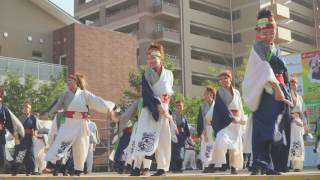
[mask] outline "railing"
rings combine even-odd
[[[106,18],[106,22],[107,24],[114,21],[127,17],[131,17],[130,16],[138,13],[139,11],[139,9],[137,5],[133,5],[125,8],[120,9],[109,14],[107,14]]]
[[[16,74],[21,78],[28,76],[26,75],[30,75],[37,80],[41,80],[48,81],[53,77],[51,76],[56,77],[62,73],[64,73],[64,75],[67,75],[67,67],[63,65],[61,65],[49,63],[38,62],[30,60],[20,59],[9,57],[0,56],[0,76],[6,76],[8,72],[9,73],[12,72]]]
[[[164,7],[162,6],[167,5],[173,7],[179,8],[179,6],[178,1],[174,0],[169,1],[171,0],[162,0],[160,1],[155,2],[154,7]]]
[[[165,26],[161,24],[157,24],[156,27],[155,32],[170,32],[179,33],[179,31],[171,28],[165,27]]]

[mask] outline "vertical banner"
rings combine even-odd
[[[320,104],[320,50],[315,50],[317,51],[306,52],[301,54],[302,64],[302,74],[304,90],[304,99],[305,103],[310,104]]]
[[[290,76],[294,76],[298,78],[298,93],[303,97],[309,121],[314,124],[317,118],[320,117],[320,50],[314,50],[316,51],[305,52],[301,54],[296,54],[284,56],[284,59],[287,65],[289,74]]]
[[[304,96],[303,96],[306,107],[307,113],[311,122],[315,122],[316,120],[320,115],[320,50],[313,50],[315,51],[305,52],[301,54],[302,70],[303,86],[304,92]]]

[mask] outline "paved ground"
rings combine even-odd
[[[243,170],[239,171],[239,175],[230,175],[230,172],[221,172],[209,174],[205,174],[198,170],[190,171],[185,171],[182,173],[167,173],[167,177],[160,177],[160,179],[188,179],[188,180],[197,179],[210,179],[219,180],[238,179],[242,180],[261,179],[271,180],[280,179],[297,180],[295,179],[312,180],[320,180],[320,170],[316,169],[306,169],[301,172],[291,172],[285,173],[281,176],[250,176],[250,172]],[[103,172],[99,173],[94,173],[86,175],[82,175],[80,179],[128,179],[126,178],[133,179],[159,179],[154,177],[131,177],[124,174],[120,175],[113,172]],[[0,174],[0,180],[11,179],[56,179],[56,177],[54,177],[50,174],[43,174],[39,176],[30,176],[28,177],[23,174],[19,174],[15,177],[13,177],[9,174]],[[58,176],[60,180],[63,176]]]

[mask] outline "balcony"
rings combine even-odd
[[[271,10],[273,11],[275,18],[276,21],[287,20],[285,19],[290,19],[290,9],[288,7],[278,3],[274,4],[273,3],[270,7]]]
[[[106,2],[108,0],[92,0],[90,1],[86,0],[84,1],[79,1],[78,8],[77,10],[79,11],[83,11],[89,9],[87,8],[96,7],[98,9],[99,7],[98,6],[102,3]]]
[[[231,43],[229,43],[217,40],[207,37],[205,37],[200,35],[190,34],[190,42],[192,42],[191,46],[195,47],[212,51],[224,54],[231,53]]]
[[[161,1],[161,2],[154,5],[153,12],[154,12],[156,16],[166,16],[175,18],[179,19],[180,17],[179,5],[178,3],[180,2],[175,2]]]
[[[165,41],[170,42],[175,44],[179,44],[181,43],[180,36],[180,32],[174,29],[169,28],[165,27],[160,24],[158,24],[154,32],[154,38],[158,41]]]
[[[276,35],[275,40],[274,39],[275,44],[281,44],[288,43],[292,41],[291,36],[291,31],[288,29],[278,26]]]
[[[134,5],[123,9],[120,9],[111,13],[106,15],[106,24],[109,24],[116,21],[133,16],[133,15],[138,14],[139,10],[138,5]]]
[[[203,12],[198,10],[190,9],[188,12],[188,16],[190,17],[190,21],[195,22],[201,23],[202,24],[206,24],[207,26],[222,30],[223,31],[230,31],[230,21],[229,21],[226,19]]]
[[[0,78],[2,75],[2,77],[6,76],[8,72],[10,73],[14,73],[18,75],[18,77],[23,78],[27,76],[27,75],[31,75],[35,80],[47,81],[51,80],[51,77],[56,77],[62,73],[64,73],[64,75],[67,75],[67,67],[62,65],[55,64],[49,63],[36,62],[36,61],[6,57],[0,56]]]

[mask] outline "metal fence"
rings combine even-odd
[[[20,59],[9,57],[0,56],[0,76],[6,76],[8,72],[9,73],[13,73],[18,74],[19,78],[23,78],[27,76],[27,75],[31,75],[35,80],[49,81],[52,77],[56,77],[62,73],[64,73],[64,75],[67,75],[67,67],[63,65],[49,63],[39,62],[31,60]]]

